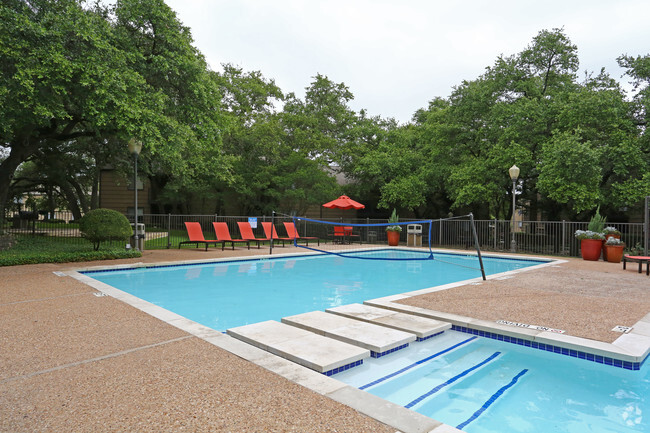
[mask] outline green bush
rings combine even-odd
[[[127,242],[132,233],[132,229],[126,217],[120,213],[116,211],[108,209],[96,209],[89,212],[80,220],[79,225],[81,235],[93,243],[94,250],[97,251],[101,242],[114,240]]]
[[[78,262],[98,260],[106,260],[132,258],[141,257],[141,253],[136,250],[128,250],[121,249],[119,250],[85,251],[75,252],[35,252],[31,254],[26,253],[11,255],[4,255],[0,257],[0,266],[9,266],[44,263],[57,263]]]

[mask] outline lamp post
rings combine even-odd
[[[512,232],[511,247],[511,252],[516,252],[515,227],[515,212],[516,182],[519,176],[520,170],[515,164],[509,170],[509,174],[512,181],[512,229],[511,234]]]
[[[134,138],[131,138],[128,143],[128,148],[130,153],[134,155],[134,176],[133,180],[135,201],[134,212],[134,248],[139,250],[139,246],[138,242],[139,238],[138,225],[138,196],[137,173],[137,169],[138,157],[141,151],[142,147],[142,143]]]

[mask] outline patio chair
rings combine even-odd
[[[624,255],[623,260],[623,269],[626,270],[626,262],[639,262],[638,270],[638,274],[642,272],[642,267],[643,263],[646,263],[646,275],[650,275],[650,256],[634,256]]]
[[[271,235],[274,240],[278,240],[282,241],[282,246],[285,247],[285,241],[293,242],[293,239],[288,237],[279,237],[276,230],[275,226],[270,222],[262,222],[262,226],[264,230],[266,238],[263,240],[271,240]]]
[[[181,245],[186,244],[196,244],[197,249],[200,243],[205,244],[205,250],[207,251],[209,245],[215,245],[220,241],[214,240],[207,240],[204,238],[200,223],[196,222],[184,222],[188,235],[189,240],[180,242],[178,248],[180,249]]]
[[[307,247],[310,240],[316,240],[318,245],[320,245],[320,238],[316,237],[305,237],[299,235],[295,226],[294,222],[284,222],[284,224],[288,237],[296,240],[296,241],[300,240],[304,240]]]
[[[222,252],[225,248],[226,242],[230,242],[234,251],[235,243],[245,243],[250,250],[250,241],[245,239],[232,239],[229,230],[227,223],[223,222],[213,222],[213,225],[217,239],[217,241],[222,243]]]
[[[242,239],[247,240],[251,242],[256,242],[259,250],[261,239],[256,238],[254,234],[251,226],[249,222],[237,222],[240,233]]]
[[[332,231],[328,231],[328,237],[330,237],[334,243],[342,244],[347,242],[346,241],[345,230],[343,226],[334,226]]]
[[[361,235],[358,233],[354,231],[354,227],[350,226],[344,226],[343,229],[348,242],[348,243],[352,243],[352,241],[358,241],[361,245]]]

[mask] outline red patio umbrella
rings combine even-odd
[[[364,209],[366,206],[349,198],[348,196],[343,195],[338,198],[322,205],[324,207],[332,209]]]

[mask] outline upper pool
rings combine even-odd
[[[221,330],[267,320],[279,320],[283,317],[367,300],[481,277],[477,257],[472,255],[434,253],[434,260],[399,260],[423,253],[386,249],[360,253],[367,258],[382,258],[398,260],[364,260],[325,254],[219,262],[200,264],[84,272],[95,279],[216,330]],[[515,270],[540,264],[545,262],[532,260],[488,257],[483,258],[486,275]]]

